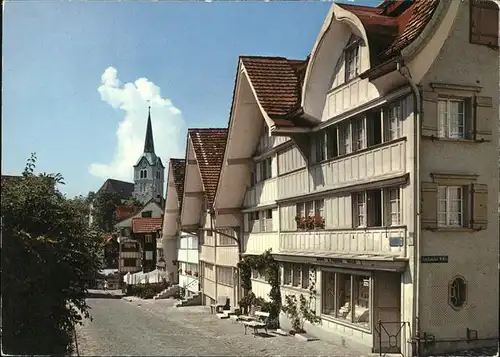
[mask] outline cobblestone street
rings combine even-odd
[[[88,321],[82,326],[77,326],[77,336],[78,348],[80,356],[113,355],[135,355],[166,356],[170,355],[187,356],[228,355],[252,356],[363,356],[363,353],[326,341],[302,342],[291,336],[272,335],[272,337],[245,335],[243,326],[228,320],[220,320],[210,314],[206,308],[199,306],[179,308],[174,307],[175,300],[144,300],[133,298],[116,299],[117,298],[92,298],[88,300],[93,318],[92,322]],[[496,349],[483,349],[481,350],[450,354],[450,356],[496,356]]]
[[[124,298],[126,299],[88,299],[89,304],[92,308],[93,322],[87,321],[85,325],[77,329],[79,355],[206,355],[241,355],[251,356],[289,355],[300,356],[308,355],[321,356],[362,356],[360,352],[354,351],[323,341],[302,342],[291,336],[254,337],[250,335],[244,335],[244,326],[230,321],[217,319],[214,315],[210,315],[207,309],[202,307],[194,307],[174,308],[174,300],[143,300]]]

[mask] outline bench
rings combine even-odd
[[[211,314],[218,313],[219,313],[221,309],[222,311],[227,307],[229,307],[229,298],[226,296],[221,296],[217,297],[217,302],[214,304],[210,305],[211,310]]]
[[[254,338],[258,332],[259,329],[264,329],[267,335],[268,332],[267,329],[269,321],[269,314],[270,313],[266,312],[257,311],[256,313],[255,311],[255,320],[249,320],[240,322],[244,325],[245,329],[245,336],[247,333],[247,329],[249,328],[253,329],[253,332]]]

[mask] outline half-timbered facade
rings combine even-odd
[[[306,330],[325,338],[336,335],[365,344],[372,351],[399,352],[409,356],[424,345],[418,336],[432,336],[435,343],[425,344],[426,352],[441,352],[457,348],[493,344],[498,333],[498,299],[483,300],[480,296],[498,296],[498,285],[486,281],[498,281],[498,171],[496,167],[498,152],[498,5],[493,1],[418,0],[401,2],[384,1],[378,8],[340,4],[332,6],[310,55],[306,61],[264,57],[240,57],[229,126],[229,136],[214,207],[217,221],[238,222],[237,207],[243,211],[243,254],[259,254],[270,248],[281,263],[282,295],[306,293],[313,283],[316,289],[316,311],[323,318],[320,326],[307,326]],[[265,276],[255,272],[252,287],[254,293],[266,298]]]
[[[234,255],[236,245],[226,246],[225,238],[221,238],[224,234],[228,235],[233,233],[216,229],[216,218],[213,211],[214,198],[227,139],[227,129],[188,129],[186,152],[186,166],[184,182],[184,188],[180,220],[181,224],[181,230],[197,239],[199,246],[199,271],[198,278],[191,274],[191,279],[198,280],[203,295],[203,302],[209,305],[217,300],[217,296],[228,296],[234,305],[236,293],[235,270],[238,260],[237,247]]]

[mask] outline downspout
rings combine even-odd
[[[412,340],[417,340],[418,345],[419,330],[418,324],[419,308],[420,274],[420,266],[419,262],[420,250],[420,182],[420,145],[421,99],[420,92],[416,84],[412,81],[410,70],[406,67],[402,58],[398,59],[397,68],[399,73],[405,77],[413,92],[414,104],[413,137],[414,136],[413,154],[414,158],[413,163],[413,171],[414,175],[413,184],[413,204],[414,208],[413,221],[414,233],[413,240],[414,252],[413,256],[414,274],[414,292],[412,324],[413,327],[412,332],[413,333]],[[421,346],[417,345],[416,351],[418,356],[420,347]]]

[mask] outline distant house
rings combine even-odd
[[[142,249],[142,271],[145,273],[155,270],[156,266],[157,252],[157,239],[159,238],[162,225],[162,218],[134,218],[132,221],[132,238],[139,242]]]
[[[97,192],[97,194],[102,193],[118,194],[122,201],[124,201],[132,197],[134,189],[134,184],[129,182],[122,181],[114,179],[107,179]],[[89,227],[93,222],[93,217],[92,213],[93,209],[93,204],[91,201],[89,209]]]

